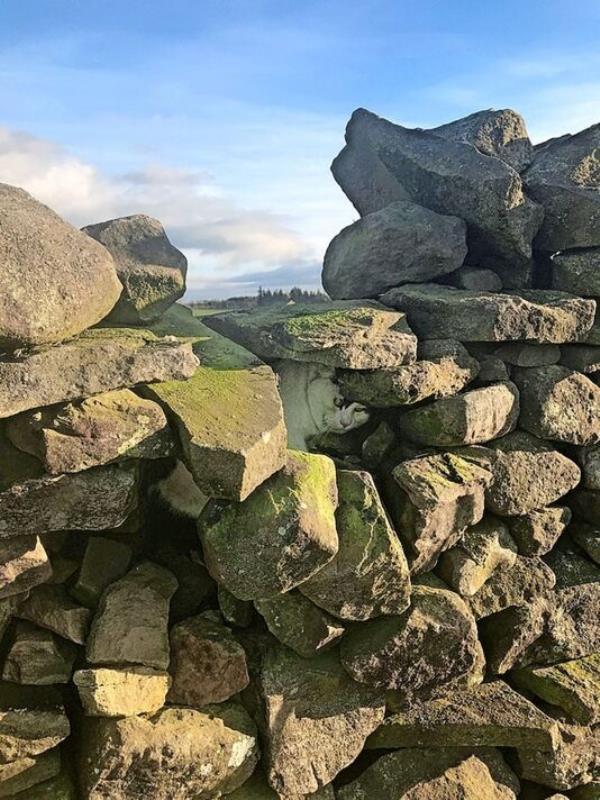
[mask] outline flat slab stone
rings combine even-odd
[[[43,544],[38,536],[21,536],[8,539],[0,540],[0,598],[2,598],[21,593],[49,580],[52,574],[52,567]]]
[[[582,340],[591,328],[595,312],[595,301],[555,291],[535,290],[519,294],[475,292],[434,284],[415,284],[393,289],[381,296],[381,303],[406,313],[411,328],[422,338],[449,338],[464,341],[527,341],[558,344]]]
[[[255,601],[254,606],[265,622],[269,630],[280,642],[293,650],[302,657],[309,658],[336,645],[346,630],[340,622],[313,603],[308,597],[295,590],[275,597]]]
[[[553,254],[551,271],[553,288],[578,295],[594,297],[600,295],[600,247]]]
[[[48,685],[69,683],[73,672],[73,667],[78,651],[72,643],[56,636],[50,631],[23,621],[17,624],[13,640],[6,656],[2,672],[2,680],[29,685]]]
[[[0,357],[0,418],[12,416],[27,410],[83,398],[107,391],[129,387],[144,383],[177,379],[183,380],[193,375],[199,363],[189,343],[157,336],[144,329],[101,328],[86,331],[77,338],[52,347],[40,347]]]
[[[0,685],[0,764],[6,765],[24,759],[32,759],[45,752],[54,748],[69,736],[71,729],[59,692],[46,687],[22,686],[2,681]]]
[[[85,644],[90,621],[91,613],[88,609],[75,603],[68,595],[63,585],[56,585],[44,584],[34,588],[26,599],[17,609],[16,616],[29,621],[58,635],[76,644]]]
[[[29,790],[36,786],[59,775],[61,768],[61,751],[57,748],[37,756],[23,758],[8,764],[0,765],[0,797],[10,798],[19,800],[19,796],[25,795],[29,800]]]
[[[538,750],[549,750],[553,748],[557,733],[556,723],[533,704],[503,681],[497,680],[465,690],[458,690],[441,698],[414,704],[385,718],[381,726],[368,738],[367,747],[371,749],[386,749],[412,747],[465,747],[470,748],[483,746],[532,748]]]
[[[274,372],[249,352],[211,330],[193,316],[189,309],[176,305],[171,308],[153,328],[158,334],[189,338],[202,364],[189,381],[174,380],[145,387],[145,394],[160,403],[174,422],[179,435],[185,462],[200,490],[209,497],[243,500],[258,486],[283,466],[285,458],[286,434],[281,403]]]
[[[114,717],[125,717],[141,714],[154,714],[164,706],[167,694],[171,681],[168,673],[144,667],[129,666],[125,668],[107,668],[81,669],[74,672],[73,679],[85,714],[89,716]]]
[[[49,474],[76,472],[115,461],[131,458],[149,459],[167,457],[173,453],[175,443],[162,408],[156,403],[139,397],[129,389],[100,394],[82,401],[24,413],[8,420],[6,427],[7,435],[15,446],[39,459]]]
[[[551,569],[538,557],[531,557],[519,556],[510,569],[497,570],[485,584],[473,595],[466,600],[476,618],[480,619],[512,606],[524,605],[548,594],[555,587],[556,578]]]
[[[278,305],[257,311],[243,311],[212,315],[206,320],[208,325],[268,361],[282,359],[312,362],[345,369],[367,369],[390,368],[414,362],[416,357],[417,341],[406,321],[405,315],[390,310],[373,301],[349,301],[343,302],[303,305]]]
[[[207,567],[212,576],[238,598],[244,600],[268,598],[290,590],[309,579],[335,556],[339,546],[334,514],[337,504],[337,491],[334,464],[328,457],[289,450],[285,467],[256,490],[243,503],[219,504],[207,508],[198,524]]]

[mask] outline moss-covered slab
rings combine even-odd
[[[408,326],[404,314],[386,309],[377,303],[368,301],[339,302],[304,305],[278,305],[248,312],[242,311],[213,315],[206,321],[208,325],[241,344],[265,360],[282,359],[313,362],[346,369],[369,369],[390,368],[414,362],[416,358],[417,340]]]
[[[174,305],[152,329],[161,336],[174,336],[189,342],[202,364],[188,381],[174,380],[145,387],[144,393],[161,404],[177,427],[185,461],[201,491],[210,497],[237,500],[243,500],[259,485],[284,465],[286,434],[281,403],[274,372],[251,353],[207,327],[182,306]]]
[[[334,515],[337,504],[337,489],[334,463],[325,456],[289,450],[285,467],[257,489],[243,503],[215,504],[206,508],[198,523],[207,566],[212,576],[241,600],[268,598],[290,590],[307,580],[333,558],[339,549]]]

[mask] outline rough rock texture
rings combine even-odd
[[[560,740],[553,751],[518,750],[518,771],[520,776],[553,789],[568,790],[590,782],[599,777],[598,751],[600,753],[600,731],[599,727],[589,728],[566,724],[559,725]]]
[[[508,521],[511,535],[517,546],[520,554],[525,556],[544,555],[551,550],[570,522],[572,517],[571,510],[565,506],[555,506],[531,511],[523,515],[513,518]]]
[[[309,658],[336,645],[346,630],[340,622],[325,612],[300,592],[293,591],[275,597],[255,601],[254,606],[265,622],[270,632],[281,642],[301,656]]]
[[[154,714],[164,706],[171,679],[167,673],[144,667],[129,666],[125,668],[101,668],[77,670],[72,677],[85,713],[89,716],[114,717],[127,717],[140,714]]]
[[[74,602],[68,595],[63,585],[44,584],[37,587],[30,592],[28,597],[17,609],[18,616],[39,626],[47,629],[76,644],[85,644],[90,618],[90,611]]]
[[[100,321],[118,301],[121,287],[111,256],[103,247],[89,239],[21,189],[1,183],[0,188],[0,345],[3,349],[60,341],[71,337]]]
[[[87,226],[82,230],[101,243],[112,255],[118,276],[123,288],[119,301],[110,314],[110,321],[128,324],[139,324],[158,318],[178,299],[184,294],[187,263],[185,256],[171,244],[160,221],[145,215],[137,214]]]
[[[459,218],[441,215],[409,201],[397,201],[378,211],[368,214],[344,229],[331,241],[324,258],[322,279],[325,290],[334,299],[375,297],[391,288],[407,282],[423,282],[452,272],[462,265],[467,252],[465,222]]]
[[[19,622],[16,626],[14,637],[5,659],[2,674],[2,680],[28,685],[48,685],[69,683],[73,673],[73,667],[77,654],[77,648],[61,637],[56,636],[48,630],[34,626],[27,622]]]
[[[519,556],[513,566],[509,569],[496,571],[474,596],[467,598],[470,608],[478,619],[494,614],[506,608],[522,605],[544,596],[554,587],[556,579],[551,569],[539,558]]]
[[[529,646],[541,636],[545,627],[548,608],[545,599],[537,599],[525,605],[514,605],[487,616],[479,622],[479,634],[485,653],[488,671],[492,674],[502,675],[509,671],[518,662]]]
[[[583,250],[555,254],[552,259],[552,287],[558,290],[589,297],[600,296],[600,247]],[[600,241],[600,225],[598,240]]]
[[[8,539],[0,540],[0,598],[18,594],[34,587],[49,580],[52,574],[52,568],[43,544],[38,536],[21,536]]]

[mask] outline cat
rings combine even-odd
[[[282,360],[272,365],[279,378],[279,387],[288,434],[288,446],[292,449],[308,451],[311,439],[326,432],[345,433],[366,423],[370,416],[365,407],[357,403],[347,404],[335,380],[335,370],[320,364]]]

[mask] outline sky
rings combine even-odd
[[[596,0],[505,0],[501,3],[466,0],[80,0],[0,0],[0,181],[22,186],[77,226],[135,213],[148,213],[162,221],[172,242],[189,257],[188,299],[253,294],[259,285],[272,288],[319,287],[322,257],[329,240],[357,215],[329,173],[331,160],[342,147],[345,124],[354,108],[363,107],[408,127],[432,127],[481,109],[511,107],[524,115],[533,142],[581,129],[600,120],[600,2]]]

